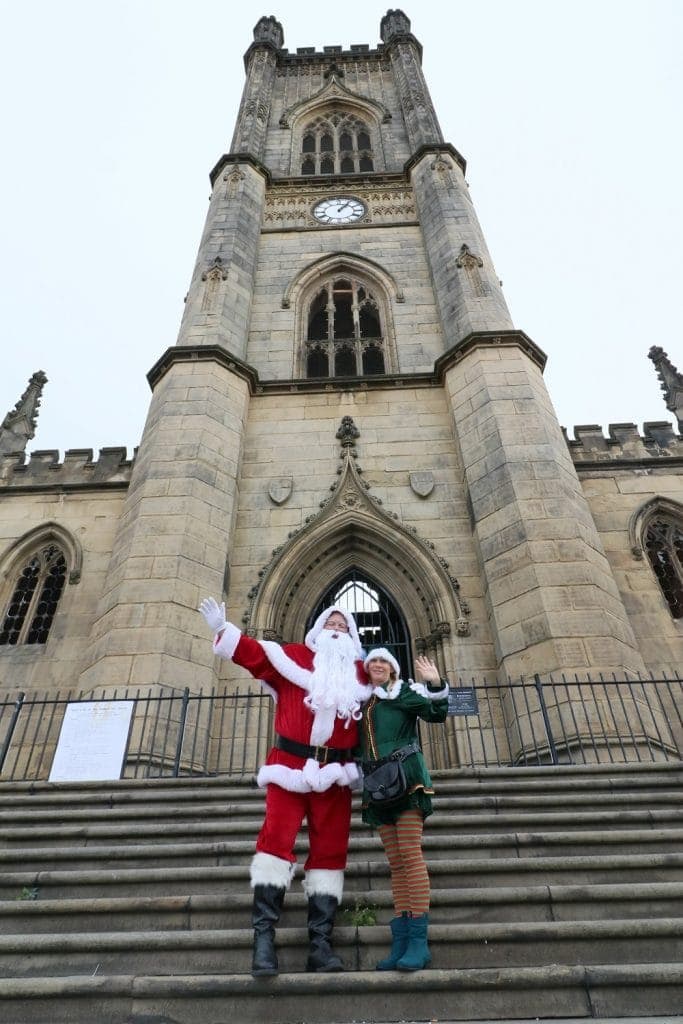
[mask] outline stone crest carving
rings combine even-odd
[[[268,494],[273,503],[279,506],[285,503],[291,495],[293,488],[293,479],[290,477],[279,477],[271,480],[268,486]]]
[[[415,494],[422,498],[426,498],[432,493],[435,483],[433,475],[431,471],[424,471],[420,472],[414,472],[409,474],[409,480],[411,488]]]

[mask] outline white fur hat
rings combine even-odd
[[[396,678],[400,680],[401,674],[401,670],[398,662],[394,656],[385,648],[375,648],[368,653],[364,661],[364,666],[367,672],[369,663],[372,659],[380,659],[389,663],[396,674]]]
[[[356,650],[356,654],[359,659],[363,657],[363,650],[360,641],[355,621],[352,614],[346,610],[336,605],[327,608],[322,611],[305,637],[305,644],[311,651],[315,649],[314,642],[330,616],[336,612],[342,615],[346,621],[348,626],[349,634],[354,643]]]

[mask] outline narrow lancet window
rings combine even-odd
[[[11,594],[5,608],[0,629],[0,645],[44,644],[47,640],[49,633],[65,583],[67,569],[65,556],[57,545],[49,544],[35,553],[21,567],[17,573]]]
[[[665,519],[654,519],[647,527],[644,546],[651,564],[674,619],[683,619],[683,531],[679,524]]]

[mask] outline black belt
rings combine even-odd
[[[301,743],[276,734],[274,746],[278,749],[293,755],[305,758],[312,758],[324,765],[333,762],[344,762],[353,760],[352,751],[349,749],[333,748],[325,746],[312,746]]]
[[[362,762],[362,769],[366,774],[380,766],[392,760],[403,761],[410,755],[420,752],[421,748],[417,742],[414,742],[394,751],[389,755],[383,758],[373,761],[368,761]]]

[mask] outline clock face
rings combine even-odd
[[[313,207],[313,214],[318,221],[323,224],[348,224],[359,220],[365,215],[366,209],[363,202],[352,196],[334,197],[320,201]]]

